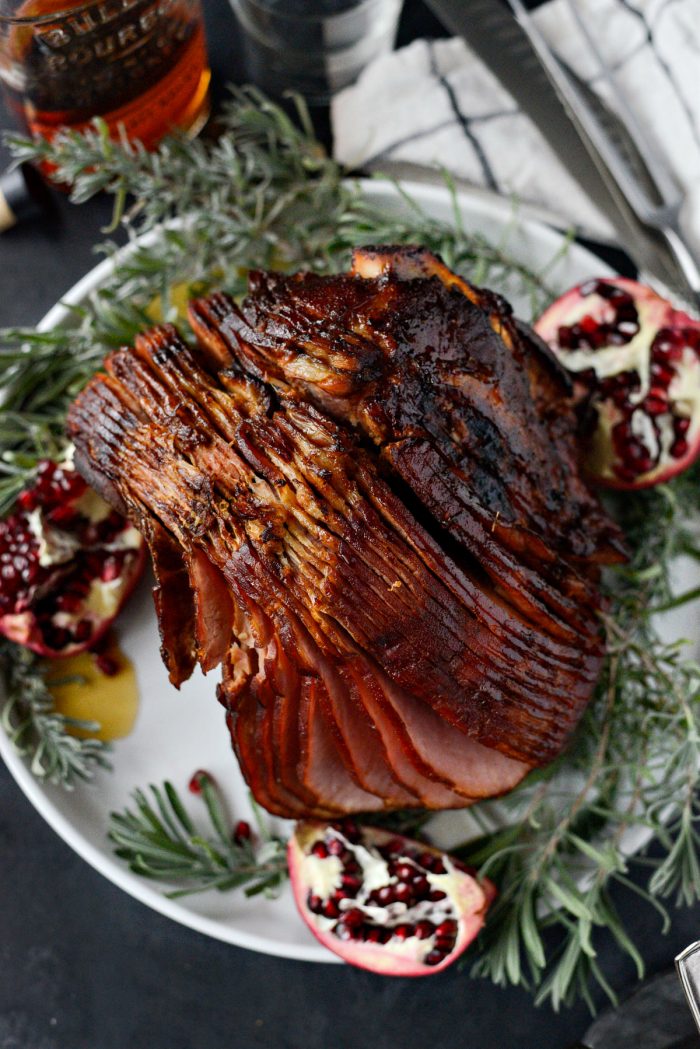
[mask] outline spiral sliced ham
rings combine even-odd
[[[69,423],[78,465],[88,480],[144,532],[153,557],[163,656],[174,684],[179,685],[198,663],[206,671],[223,666],[219,695],[243,773],[259,803],[279,815],[327,817],[350,812],[412,807],[453,808],[510,790],[533,767],[550,761],[564,748],[593,690],[601,665],[599,565],[623,557],[620,536],[578,474],[575,426],[565,379],[541,343],[514,320],[502,299],[471,287],[427,253],[409,249],[366,249],[356,254],[352,273],[339,277],[255,275],[242,308],[222,294],[191,304],[191,321],[199,343],[189,347],[170,325],[154,329],[113,355],[71,408]]]

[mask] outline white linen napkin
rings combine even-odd
[[[460,39],[428,41],[424,39],[376,60],[363,73],[357,83],[336,96],[331,106],[336,158],[347,166],[378,170],[397,163],[442,168],[467,181],[542,207],[565,223],[605,236],[612,233],[608,222],[562,166],[537,129],[490,72]],[[664,158],[689,195],[682,219],[690,242],[700,253],[700,0],[574,0],[606,60],[614,67],[618,86],[654,146]],[[566,0],[550,0],[532,14],[554,50],[608,102],[608,89]]]

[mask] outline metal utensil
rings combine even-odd
[[[540,33],[519,0],[513,0],[513,9],[517,7],[518,19],[502,4],[493,0],[473,0],[467,5],[461,0],[426,0],[429,6],[450,30],[461,35],[501,82],[539,129],[564,165],[614,226],[626,250],[640,268],[647,271],[696,305],[700,305],[700,274],[692,258],[677,242],[678,236],[670,227],[663,232],[642,221],[635,209],[636,196],[628,197],[626,186],[635,173],[628,171],[624,189],[614,173],[623,166],[621,160],[613,171],[603,158],[610,151],[610,141],[599,120],[604,103],[598,102],[598,119]],[[652,172],[644,165],[648,179],[656,187]],[[658,201],[663,199],[657,187]],[[640,153],[638,164],[645,160]]]
[[[675,962],[677,972],[692,1014],[699,1031],[700,1031],[700,942],[694,942],[676,957]]]
[[[679,286],[696,306],[700,306],[700,266],[685,242],[680,227],[680,215],[685,196],[669,169],[647,142],[642,129],[618,88],[614,74],[603,57],[573,0],[567,0],[567,4],[615,100],[616,108],[623,120],[600,119],[606,108],[601,101],[593,108],[544,39],[530,13],[521,0],[508,0],[517,19],[536,51],[555,89],[568,109],[593,159],[604,178],[611,177],[622,192],[640,223],[664,237],[678,270]],[[646,169],[646,178],[638,176],[639,169]]]

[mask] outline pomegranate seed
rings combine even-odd
[[[74,638],[76,642],[81,643],[87,641],[91,635],[92,631],[92,626],[89,620],[84,619],[79,622],[74,630]]]
[[[670,452],[673,457],[677,459],[683,458],[687,454],[689,446],[687,441],[682,437],[675,440],[671,447]]]
[[[613,285],[610,284],[604,281],[597,281],[594,291],[601,297],[608,299],[621,297],[628,298],[627,293]]]
[[[353,821],[349,820],[345,820],[342,825],[342,832],[347,840],[353,843],[357,843],[360,839],[361,836],[357,824]]]
[[[362,884],[361,879],[353,875],[343,874],[340,880],[348,895],[353,895],[358,892]]]
[[[234,829],[233,838],[234,842],[240,845],[250,840],[252,835],[250,824],[246,821],[240,819],[236,824]]]
[[[456,935],[458,929],[457,922],[452,919],[446,919],[436,928],[436,936],[441,937],[453,936]]]
[[[581,329],[588,334],[591,334],[597,332],[599,328],[599,323],[592,315],[585,315],[579,322]]]
[[[445,956],[451,953],[455,945],[455,941],[452,937],[451,939],[437,939],[434,941],[433,948],[441,952]]]
[[[363,924],[365,920],[365,915],[359,908],[353,908],[353,909],[346,911],[343,916],[344,923],[350,927],[357,927]]]
[[[59,652],[69,646],[71,642],[71,636],[67,629],[54,627],[46,631],[46,640],[49,649],[55,652]]]
[[[435,927],[433,923],[427,920],[422,920],[417,923],[415,929],[415,936],[420,939],[425,939],[431,936],[435,932]]]
[[[82,603],[80,595],[71,592],[67,592],[58,596],[57,602],[57,606],[60,611],[71,613],[77,612],[80,608]]]
[[[203,783],[208,782],[214,785],[214,780],[210,773],[203,769],[198,769],[192,776],[189,782],[188,787],[189,791],[196,795],[201,795],[203,786]]]
[[[402,924],[393,928],[392,932],[394,937],[403,941],[413,935],[413,930],[411,926],[407,924]]]
[[[322,908],[322,913],[326,918],[333,919],[338,919],[340,912],[337,903],[333,900],[329,899],[324,902]]]
[[[332,838],[327,845],[329,855],[341,856],[347,852],[344,843],[339,838]]]
[[[32,490],[26,490],[19,494],[17,501],[22,510],[29,512],[33,511],[37,505],[35,492]]]
[[[628,443],[625,453],[625,459],[630,465],[634,464],[635,466],[642,461],[646,460],[649,456],[649,450],[641,441],[633,440]]]
[[[323,901],[320,896],[310,893],[307,898],[307,908],[313,913],[320,914],[323,907]]]
[[[557,335],[557,340],[558,344],[561,348],[568,349],[573,348],[573,339],[570,327],[563,326],[558,328]]]
[[[59,525],[63,527],[74,524],[77,521],[79,516],[72,506],[68,505],[59,505],[47,514],[47,518],[52,524]]]
[[[441,951],[437,949],[432,949],[424,960],[424,964],[431,966],[437,965],[444,960],[445,954]]]
[[[667,388],[670,384],[676,374],[674,369],[669,366],[655,362],[653,362],[650,368],[650,372],[660,386]]]
[[[394,894],[396,901],[407,904],[412,902],[414,894],[411,886],[405,883],[399,883],[394,890]]]
[[[352,929],[341,921],[340,921],[333,927],[332,931],[339,939],[347,941],[356,938]]]
[[[414,866],[404,863],[398,863],[391,872],[395,874],[398,879],[402,881],[410,881],[416,873],[416,870]]]
[[[378,890],[376,892],[376,899],[379,904],[384,905],[388,904],[394,901],[395,897],[394,888],[393,886],[383,886]]]
[[[419,898],[427,896],[430,890],[430,885],[427,879],[423,875],[413,879],[412,887],[414,895]]]
[[[119,672],[119,666],[115,659],[108,655],[100,652],[95,658],[95,664],[102,674],[108,677],[113,677]]]
[[[663,399],[652,392],[645,400],[643,403],[644,410],[651,416],[657,416],[666,413],[668,410],[668,403],[666,399]]]
[[[655,464],[654,460],[649,456],[638,461],[636,465],[637,467],[637,472],[641,475],[648,473],[654,468]]]
[[[680,416],[675,418],[674,423],[674,430],[677,435],[681,436],[686,434],[690,427],[691,420],[687,417]]]
[[[615,463],[613,466],[613,470],[615,474],[620,480],[631,483],[635,481],[638,475],[636,471],[626,466],[622,463]]]
[[[447,894],[441,890],[432,890],[427,898],[432,902],[438,902],[443,900],[447,898]]]
[[[385,930],[375,926],[373,926],[368,929],[366,936],[366,941],[373,943],[381,943],[386,942],[384,938]]]
[[[320,859],[324,859],[328,857],[329,853],[328,849],[325,843],[321,841],[316,841],[311,850],[311,854]]]

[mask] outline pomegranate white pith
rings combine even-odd
[[[666,481],[691,465],[700,452],[700,322],[674,307],[648,287],[623,277],[591,280],[567,292],[546,311],[534,327],[573,377],[578,398],[587,403],[594,414],[587,445],[587,468],[596,479],[614,487],[637,489]]]
[[[300,822],[288,845],[289,872],[298,908],[310,929],[320,942],[352,965],[387,975],[415,976],[435,974],[454,962],[474,939],[483,925],[485,913],[495,892],[490,883],[481,884],[461,864],[437,850],[377,828],[361,827],[348,820],[330,825],[314,821]]]
[[[15,512],[0,523],[0,633],[42,655],[54,658],[72,655],[95,646],[109,628],[137,582],[144,564],[144,540],[125,518],[115,512],[88,487],[69,461],[61,464],[45,461],[38,469],[35,484],[20,494]]]

